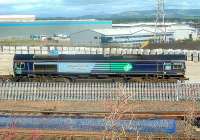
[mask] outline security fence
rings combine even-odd
[[[134,82],[126,83],[100,82],[88,82],[66,83],[40,83],[24,82],[17,83],[13,82],[6,82],[4,83],[0,83],[0,100],[29,100],[34,101],[38,100],[53,101],[64,101],[68,100],[83,101],[90,101],[113,100],[119,100],[122,95],[126,94],[129,100],[140,101],[171,101],[194,100],[200,100],[200,83],[132,83]]]
[[[126,48],[122,48],[124,47],[118,48],[120,47],[112,48],[106,48],[88,47],[67,47],[59,46],[61,47],[55,46],[0,46],[0,53],[8,53],[27,54],[48,54],[50,51],[55,50],[62,54],[105,54],[107,55],[112,54],[116,55],[116,54],[120,55],[125,54],[133,54],[148,55],[167,54],[184,54],[187,56],[187,60],[190,61],[200,62],[200,51],[196,50],[182,50],[164,49],[151,49],[153,50],[148,49],[144,49]]]

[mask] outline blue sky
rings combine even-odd
[[[110,14],[124,12],[124,11],[145,10],[150,10],[154,9],[156,0],[0,0],[0,15],[7,14],[33,14],[37,16],[44,17],[70,17],[88,15]],[[200,4],[199,0],[165,0],[166,2],[166,8],[169,9],[200,9]]]

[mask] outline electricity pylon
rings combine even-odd
[[[158,36],[159,38],[159,40],[165,42],[166,42],[166,33],[165,18],[165,5],[164,0],[156,0],[156,13],[155,28],[155,38],[156,40]]]

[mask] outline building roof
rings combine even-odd
[[[142,26],[143,27],[152,26],[150,27],[155,26],[155,22],[137,22],[139,23],[135,23],[121,24],[113,24],[113,27],[141,27]],[[168,26],[177,25],[177,23],[175,22],[166,22],[165,25]]]
[[[99,29],[85,30],[78,32],[72,34],[75,34],[87,31],[92,31],[105,36],[125,36],[142,35],[150,35],[155,34],[155,27],[153,25],[152,27],[148,26],[138,26],[133,27],[119,28],[107,28]],[[171,23],[171,26],[166,27],[166,33],[169,34],[173,34],[177,31],[181,30],[188,31],[196,31],[195,28],[190,27],[189,25],[183,24],[175,24]],[[158,27],[158,28],[156,32],[162,34],[165,32],[165,28],[163,27]]]
[[[92,30],[94,31],[107,36],[122,35],[127,35],[140,34],[138,35],[143,34],[153,34],[155,33],[155,29],[154,26],[151,27],[147,25],[148,26],[140,26],[121,28],[104,29],[96,29]],[[196,29],[190,26],[185,24],[180,24],[170,23],[168,24],[171,25],[166,27],[166,32],[169,33],[173,33],[177,31],[178,30],[186,30],[195,31]],[[165,31],[165,28],[163,27],[158,27],[157,33],[161,33]]]
[[[101,34],[108,36],[121,35],[126,35],[141,34],[154,34],[155,32],[155,28],[149,27],[135,27],[133,28],[120,28],[104,29],[96,29],[92,30],[94,31]],[[162,33],[164,31],[164,27],[162,30],[161,28],[156,32],[160,33],[158,32]],[[171,31],[167,30],[168,33],[172,33]]]
[[[172,31],[181,30],[188,30],[195,31],[196,29],[188,25],[181,24],[179,25],[175,25],[170,27],[170,28]]]

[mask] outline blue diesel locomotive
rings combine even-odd
[[[185,65],[186,55],[133,55],[115,56],[93,55],[85,55],[87,54],[81,55],[82,54],[76,55],[66,55],[62,54],[54,56],[46,55],[21,54],[16,54],[14,57],[14,63],[13,68],[15,77],[21,77],[26,76],[30,77],[43,76],[55,76],[53,77],[60,76],[69,78],[74,77],[96,77],[94,78],[103,77],[121,77],[130,79],[136,77],[148,77],[183,78],[185,75],[185,71],[186,67]]]

